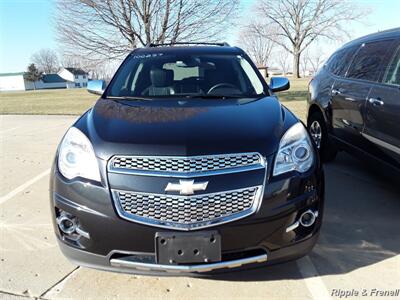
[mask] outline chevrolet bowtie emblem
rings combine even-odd
[[[194,183],[194,180],[179,180],[179,184],[175,183],[168,183],[167,188],[166,186],[165,191],[170,192],[178,192],[182,195],[190,195],[194,194],[195,191],[202,191],[206,190],[208,183],[209,182],[204,182]]]

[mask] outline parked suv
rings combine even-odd
[[[338,150],[343,149],[375,159],[396,170],[400,170],[400,28],[398,28],[362,37],[347,44],[332,55],[324,66],[311,81],[309,88],[308,128],[318,148],[323,159],[327,161],[334,159]]]
[[[64,136],[58,148],[51,175],[50,194],[55,232],[62,252],[71,260],[80,265],[115,271],[151,274],[185,272],[199,273],[276,262],[301,257],[312,249],[317,239],[322,217],[324,194],[324,178],[318,156],[305,126],[286,108],[278,101],[275,92],[290,88],[286,78],[272,78],[269,87],[250,59],[241,49],[221,44],[211,45],[152,46],[135,50],[127,57],[106,89],[103,81],[89,81],[88,90],[102,95],[95,106],[80,117]]]

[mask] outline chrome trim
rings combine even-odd
[[[178,198],[188,199],[203,196],[209,196],[218,195],[224,193],[240,192],[249,189],[256,188],[257,190],[254,196],[253,204],[249,209],[223,217],[216,218],[212,220],[201,222],[197,222],[185,224],[174,222],[163,221],[139,216],[125,212],[121,205],[118,193],[133,193],[147,195],[166,196],[166,194],[158,194],[130,191],[116,190],[112,189],[112,198],[118,214],[123,219],[145,225],[176,230],[187,231],[201,229],[223,224],[244,218],[253,214],[258,210],[261,204],[265,183],[262,185],[248,187],[240,189],[216,192],[191,196],[169,195]]]
[[[88,239],[90,239],[90,234],[79,227],[79,224],[77,224],[76,217],[71,217],[66,214],[63,214],[56,218],[56,222],[59,228],[64,234],[69,235],[73,234],[75,233]],[[68,221],[72,223],[72,227],[66,228],[63,224],[64,221]]]
[[[318,211],[314,212],[311,210],[306,210],[308,211],[304,212],[300,215],[299,222],[303,227],[308,227],[312,226],[315,222],[315,221],[318,216]],[[309,224],[304,223],[304,221],[302,219],[304,215],[309,214],[310,214],[311,216],[311,220]]]
[[[134,175],[168,177],[189,178],[205,176],[209,176],[227,174],[233,173],[250,171],[265,168],[266,166],[266,160],[260,153],[256,152],[242,152],[244,153],[222,154],[209,155],[191,156],[153,156],[121,155],[116,155],[112,157],[109,161],[107,165],[107,171],[111,173]],[[259,163],[252,164],[244,166],[232,167],[225,168],[217,170],[189,172],[169,171],[140,170],[131,169],[117,168],[113,166],[113,160],[118,157],[135,158],[150,158],[173,159],[189,159],[210,158],[221,157],[240,156],[243,155],[259,155]]]
[[[131,175],[148,176],[160,177],[183,178],[205,177],[209,176],[229,174],[257,170],[264,168],[264,166],[260,164],[261,165],[256,165],[237,168],[230,168],[213,171],[194,172],[188,173],[163,172],[153,171],[148,171],[132,170],[126,169],[122,170],[108,167],[108,172],[111,173]]]
[[[381,100],[377,98],[370,98],[369,97],[368,102],[371,104],[375,106],[383,106],[384,104],[385,103]]]
[[[315,220],[318,218],[319,214],[319,212],[317,211],[314,212],[310,210],[308,210],[302,214],[301,215],[299,219],[285,229],[286,233],[290,232],[296,229],[301,225],[305,227],[309,227],[314,224]],[[312,223],[310,225],[306,226],[305,226],[300,222],[301,218],[305,213],[312,213],[314,217],[314,219]]]
[[[375,144],[377,144],[377,145],[387,149],[398,154],[400,154],[400,148],[398,147],[381,140],[365,133],[361,133],[362,135],[363,136],[370,141]]]
[[[195,191],[205,191],[208,185],[208,181],[195,183],[194,180],[179,180],[179,183],[173,183],[169,182],[166,187],[165,190],[167,192],[179,192],[181,196],[182,195],[193,195]]]
[[[78,226],[75,231],[76,233],[88,239],[90,239],[90,234],[87,232],[83,230]]]
[[[295,222],[291,225],[286,228],[286,233],[287,233],[294,230],[300,226],[300,222],[298,221]]]
[[[259,199],[257,208],[256,208],[255,212],[258,212],[261,206],[265,190],[265,189],[267,182],[268,176],[267,178],[268,172],[268,166],[265,157],[262,157],[263,164],[265,169],[264,170],[264,175],[262,187],[260,193],[260,195],[256,195],[261,199]]]
[[[207,272],[218,269],[229,268],[235,268],[240,267],[247,264],[255,263],[259,263],[266,262],[268,258],[267,254],[263,254],[257,256],[229,261],[212,263],[207,264],[187,265],[167,265],[146,263],[123,260],[124,259],[111,259],[110,262],[111,266],[116,267],[122,267],[138,269],[138,270],[153,271],[178,272],[178,273],[191,272]]]
[[[72,218],[69,216],[65,214],[63,214],[56,218],[56,222],[60,230],[65,234],[69,235],[75,232],[76,230],[76,226],[77,226],[74,218]],[[70,227],[66,228],[64,224],[65,221],[67,221],[71,223],[72,224]]]
[[[342,119],[342,122],[347,126],[351,126],[351,124],[348,120],[344,119]]]
[[[310,133],[311,136],[318,150],[319,148],[320,150],[322,138],[322,129],[320,123],[316,120],[314,120],[311,124],[309,129]]]

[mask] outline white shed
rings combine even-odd
[[[16,73],[0,73],[0,91],[23,91],[31,88],[31,83],[24,78],[24,72],[20,72]]]

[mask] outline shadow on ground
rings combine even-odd
[[[400,226],[400,186],[393,181],[389,181],[381,171],[367,166],[363,162],[353,158],[347,154],[341,153],[333,163],[325,165],[326,193],[325,212],[322,230],[318,243],[310,255],[311,259],[320,275],[343,274],[374,264],[400,254],[400,244],[398,234]],[[235,272],[216,276],[215,280],[248,281],[298,279],[305,277],[299,273],[296,262],[292,262],[252,270]]]

